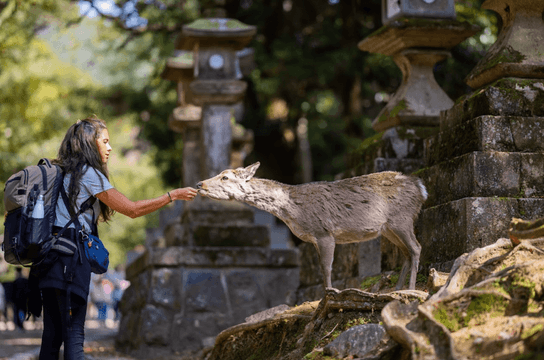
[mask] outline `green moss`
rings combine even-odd
[[[535,290],[536,284],[532,282],[526,278],[523,277],[518,274],[514,274],[512,282],[511,285],[515,287],[519,287],[526,288],[530,290],[530,297],[532,300],[535,296]]]
[[[430,167],[424,167],[426,168],[419,169],[413,172],[412,175],[417,177],[421,177],[424,173],[430,169]]]
[[[368,36],[367,38],[370,38],[378,36],[382,34],[391,29],[391,27],[387,26],[382,26]]]
[[[455,332],[462,328],[462,319],[456,312],[452,313],[448,312],[447,308],[442,304],[440,304],[437,309],[433,310],[433,317],[439,322],[445,326],[450,332]]]
[[[383,132],[380,132],[362,141],[362,142],[353,153],[354,155],[359,156],[360,156],[367,152],[368,150],[373,148],[379,145],[380,140],[381,141],[383,134]]]
[[[378,276],[367,277],[362,281],[360,287],[361,289],[365,289],[369,288],[377,283],[378,283],[381,278],[381,275],[376,275]]]
[[[224,27],[230,30],[246,30],[251,28],[251,26],[245,24],[235,19],[223,19],[227,21],[218,21],[217,19],[210,18],[206,19],[199,19],[186,26],[190,29],[201,30],[218,30]]]
[[[481,101],[480,95],[490,88],[496,88],[505,93],[509,94],[514,99],[521,99],[525,96],[515,87],[525,87],[527,86],[534,90],[541,91],[541,89],[534,86],[535,83],[543,83],[541,81],[530,79],[508,78],[501,78],[486,86],[478,90],[466,95],[464,95],[458,98],[455,103],[457,105],[461,103],[468,103],[464,106],[468,109],[469,113],[479,101]],[[539,105],[536,102],[535,105]]]
[[[507,304],[506,300],[504,297],[492,294],[484,294],[473,299],[468,307],[466,312],[467,314],[463,319],[465,324],[467,324],[473,319],[478,319],[481,315],[488,314],[492,316],[501,315],[503,314]]]
[[[504,314],[507,303],[506,299],[502,296],[494,294],[484,294],[473,298],[469,305],[465,311],[465,315],[461,316],[458,309],[449,309],[445,304],[440,304],[433,312],[433,317],[451,331],[454,332],[468,325],[471,320],[480,321],[485,321],[485,316],[489,315],[493,317]]]
[[[316,353],[309,353],[305,355],[303,359],[308,360],[313,360],[319,355]]]
[[[168,59],[169,61],[180,65],[189,66],[193,66],[194,63],[193,54],[194,53],[185,51],[180,53],[176,55],[178,56],[174,56]]]
[[[521,339],[525,340],[526,339],[543,330],[544,330],[544,325],[542,324],[538,324],[522,332]]]
[[[498,279],[493,282],[493,288],[500,293],[501,293],[505,295],[509,296],[509,294],[504,287],[501,280],[499,279]]]
[[[389,119],[389,118],[393,118],[397,117],[399,113],[403,110],[407,108],[407,104],[405,100],[403,99],[390,110],[390,111],[386,110],[381,114],[377,121],[378,123],[383,122]]]
[[[491,200],[500,201],[504,201],[508,200],[508,197],[502,197],[495,196],[491,197]]]
[[[522,354],[518,354],[514,359],[515,360],[527,360],[534,359],[534,355],[536,355],[532,352],[526,352]]]
[[[510,46],[506,46],[498,53],[491,56],[481,69],[477,73],[481,73],[494,67],[502,63],[520,63],[527,58],[526,56],[515,50]]]
[[[369,35],[367,38],[370,38],[378,36],[392,29],[406,28],[413,27],[437,28],[443,28],[448,25],[453,26],[459,26],[459,22],[453,20],[447,19],[436,19],[414,18],[410,18],[406,17],[397,19],[390,24],[381,27]]]
[[[344,330],[346,330],[350,328],[355,326],[362,325],[370,323],[370,320],[364,317],[360,317],[360,318],[353,319],[347,322],[346,327],[345,325]]]

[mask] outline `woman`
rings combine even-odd
[[[69,128],[58,152],[58,158],[53,162],[62,168],[65,173],[64,183],[65,197],[59,196],[56,212],[56,219],[53,230],[58,231],[70,221],[71,215],[76,213],[87,199],[94,197],[98,200],[77,218],[76,224],[72,223],[62,235],[77,243],[81,238],[75,228],[79,225],[85,233],[96,233],[96,220],[108,221],[115,211],[135,219],[136,218],[151,213],[176,200],[192,200],[197,194],[197,190],[189,187],[175,189],[157,198],[132,202],[109,183],[107,164],[112,149],[107,128],[103,120],[95,118],[79,120]],[[83,360],[84,327],[91,273],[90,266],[85,256],[59,255],[51,267],[37,275],[39,285],[42,295],[44,328],[39,360],[59,359],[60,344],[64,343],[64,355],[66,360]],[[67,209],[65,202],[69,205]]]

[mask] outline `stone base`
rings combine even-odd
[[[268,247],[270,244],[270,229],[264,225],[248,224],[226,225],[196,224],[193,229],[193,245],[198,246],[248,246]]]
[[[416,173],[426,185],[429,196],[425,204],[426,207],[434,206],[466,197],[544,197],[544,153],[514,153],[498,152],[472,152],[438,164],[422,170]]]
[[[495,151],[504,152],[544,152],[544,117],[496,116],[481,116],[456,126],[451,127],[425,140],[425,163],[430,166],[440,163],[471,152]]]
[[[433,264],[446,263],[455,259],[462,254],[493,243],[502,237],[507,237],[507,231],[512,217],[527,219],[532,219],[544,217],[544,199],[536,198],[509,198],[487,197],[472,197],[462,199],[425,209],[420,214],[416,226],[419,241],[422,247],[420,265],[427,269]]]
[[[224,329],[243,322],[250,315],[280,304],[294,305],[299,281],[298,254],[297,250],[277,250],[262,248],[227,248],[179,247],[175,248],[157,249],[147,253],[131,264],[127,270],[127,279],[131,281],[131,286],[125,291],[121,305],[122,318],[116,346],[128,353],[151,354],[182,352],[188,350],[199,350],[213,343],[213,338]]]
[[[348,161],[348,168],[352,169],[349,173],[345,173],[343,177],[348,177],[373,173],[386,170],[395,171],[399,171],[408,174],[423,167],[424,143],[424,139],[439,131],[437,127],[413,127],[399,126],[387,130],[363,141],[357,150],[352,153]]]
[[[129,281],[143,272],[156,267],[187,266],[220,267],[299,267],[298,251],[291,249],[275,249],[255,247],[213,247],[187,246],[182,247],[156,248],[149,250],[132,262],[130,266],[126,268],[126,276]]]
[[[186,204],[182,217],[182,223],[189,224],[199,223],[220,224],[249,224],[253,223],[254,217],[254,213],[252,208],[246,205],[237,202],[217,201],[209,199],[202,199],[200,196],[192,202]]]
[[[544,80],[540,79],[504,78],[492,83],[457,101],[453,107],[441,113],[440,122],[440,131],[445,131],[456,126],[461,125],[465,122],[485,115],[499,116],[544,117]]]

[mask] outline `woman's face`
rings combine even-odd
[[[110,152],[112,151],[112,147],[110,146],[109,139],[109,134],[107,130],[108,129],[104,129],[99,132],[100,135],[96,141],[96,143],[103,163],[107,163],[109,156]]]

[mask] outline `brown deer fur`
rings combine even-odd
[[[415,236],[413,229],[414,222],[427,196],[425,187],[419,178],[405,175],[397,172],[382,172],[329,182],[316,182],[297,185],[289,185],[270,180],[252,177],[261,163],[257,162],[245,168],[229,169],[212,178],[197,183],[200,195],[219,200],[237,200],[271,213],[286,223],[293,233],[303,241],[312,243],[317,249],[324,278],[324,287],[331,287],[331,272],[335,245],[370,240],[382,235],[396,245],[404,255],[405,259],[396,289],[402,289],[409,269],[410,275],[409,289],[415,289],[416,278],[421,248]]]

